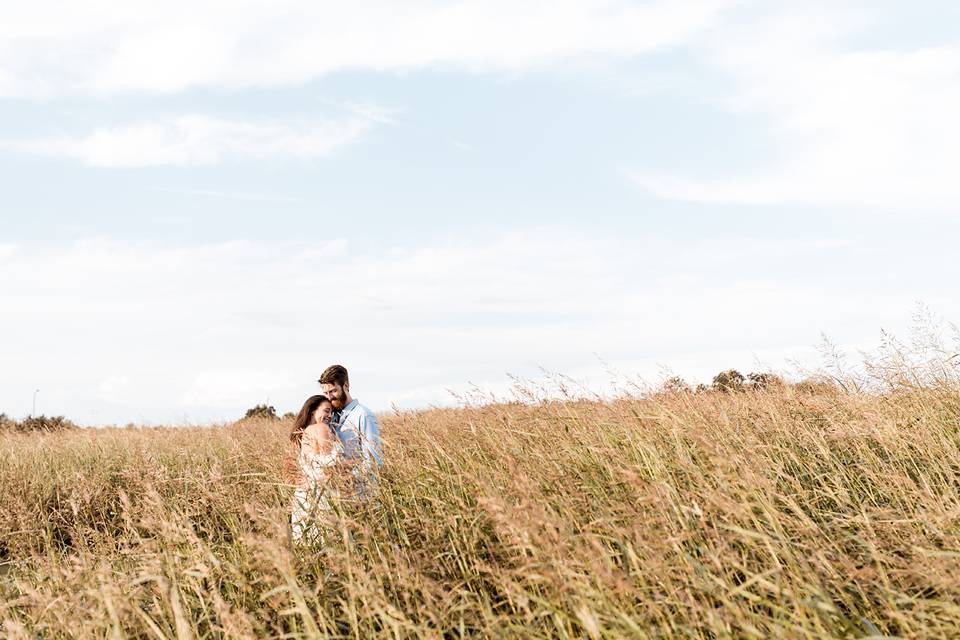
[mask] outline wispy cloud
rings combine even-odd
[[[958,40],[911,50],[853,46],[850,39],[867,31],[870,23],[834,8],[824,9],[811,5],[755,21],[740,28],[728,28],[709,49],[710,60],[734,81],[732,97],[717,104],[735,115],[769,123],[769,133],[780,147],[764,169],[710,180],[645,170],[631,172],[638,185],[663,198],[712,203],[847,205],[907,209],[944,207],[952,211],[960,201],[960,184],[953,170],[960,162],[960,50]]]
[[[871,338],[878,318],[889,318],[909,308],[923,290],[866,290],[852,294],[840,286],[779,278],[769,272],[779,261],[814,264],[829,253],[852,248],[830,238],[782,241],[729,237],[693,242],[651,238],[628,240],[563,229],[539,228],[491,237],[434,242],[400,252],[382,252],[364,242],[351,250],[344,239],[319,244],[236,242],[176,248],[111,240],[88,240],[58,249],[24,249],[0,261],[0,297],[5,304],[4,327],[9,336],[30,336],[7,346],[0,374],[0,405],[14,413],[35,387],[43,387],[48,409],[84,419],[96,407],[102,420],[145,416],[153,420],[226,418],[269,396],[278,408],[292,409],[314,389],[319,369],[338,360],[352,367],[358,395],[375,407],[386,408],[391,401],[441,399],[460,382],[505,382],[507,372],[523,374],[542,366],[572,374],[601,354],[615,366],[634,374],[635,367],[690,362],[700,353],[699,368],[726,367],[709,353],[735,353],[749,367],[753,354],[815,343],[820,331],[868,327]]]
[[[400,110],[369,102],[351,101],[337,101],[322,99],[321,103],[334,107],[356,116],[370,121],[376,124],[383,125],[394,126],[400,124],[398,117]]]
[[[18,246],[14,244],[0,243],[0,260],[6,259],[6,258],[14,256],[18,251]]]
[[[189,407],[202,406],[228,408],[263,402],[267,403],[278,397],[288,396],[302,384],[297,382],[289,372],[255,369],[235,368],[237,369],[199,371],[190,376],[190,383],[176,403],[182,406]]]
[[[165,2],[137,1],[118,3],[101,0],[83,5],[53,0],[6,6],[0,33],[0,95],[17,96],[139,92],[179,92],[192,87],[261,87],[299,84],[332,72],[361,69],[391,71],[450,66],[473,71],[521,71],[579,56],[601,55],[624,56],[659,49],[687,40],[708,26],[732,0],[658,0],[643,3],[626,0],[563,0],[547,3],[530,0],[469,0],[404,3],[370,0],[347,3],[288,0],[282,3],[169,0]]]
[[[153,166],[210,166],[233,160],[277,158],[281,157],[310,158],[323,156],[358,139],[374,125],[370,119],[353,117],[344,119],[297,123],[266,120],[258,121],[229,120],[198,114],[191,114],[177,117],[99,128],[89,133],[73,137],[58,137],[6,143],[6,147],[29,153],[73,158],[89,166],[131,168]]]
[[[304,201],[303,197],[271,194],[252,193],[211,189],[178,188],[168,187],[155,187],[155,191],[198,197],[259,202],[265,202],[289,204],[296,204]]]
[[[124,403],[132,387],[132,382],[128,377],[121,375],[112,375],[103,379],[98,386],[97,391],[97,397],[107,403],[118,404]]]

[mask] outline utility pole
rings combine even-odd
[[[31,416],[31,418],[36,416],[36,404],[37,394],[38,394],[40,390],[39,389],[35,389],[33,396],[33,406]]]

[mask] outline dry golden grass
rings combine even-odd
[[[307,637],[687,637],[691,638],[958,637],[960,625],[960,389],[943,386],[875,394],[809,393],[790,386],[765,392],[670,394],[608,402],[571,401],[426,411],[382,418],[386,455],[379,500],[367,506],[343,505],[340,538],[324,549],[292,550],[286,541],[290,489],[280,481],[286,424],[268,422],[207,429],[98,430],[0,437],[0,560],[8,564],[0,579],[0,631],[8,637],[190,638]]]

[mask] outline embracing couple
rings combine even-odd
[[[323,393],[308,398],[294,421],[290,434],[295,464],[292,474],[296,484],[291,515],[291,537],[295,544],[323,543],[323,530],[329,522],[334,502],[343,497],[367,498],[374,489],[377,469],[381,463],[381,445],[378,425],[374,414],[352,397],[347,369],[340,365],[332,365],[325,370],[319,380]]]

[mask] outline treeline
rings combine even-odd
[[[31,416],[18,421],[8,416],[4,413],[0,413],[0,432],[8,432],[55,431],[79,428],[76,424],[62,416]]]
[[[735,369],[729,369],[720,372],[714,376],[710,384],[699,383],[695,387],[678,376],[670,377],[663,382],[659,389],[660,393],[702,393],[715,392],[728,393],[743,392],[752,390],[759,391],[779,389],[790,386],[799,391],[813,393],[827,393],[837,391],[837,386],[832,381],[824,378],[810,378],[794,383],[787,382],[779,375],[768,372],[752,372],[746,375]]]
[[[702,384],[692,385],[679,376],[670,377],[661,384],[657,391],[661,393],[686,393],[693,394],[715,392],[730,393],[779,389],[788,386],[800,391],[812,393],[829,393],[837,391],[836,385],[827,379],[811,378],[795,383],[786,382],[781,376],[768,372],[753,372],[745,375],[735,369],[729,369],[721,372],[714,376],[710,384]],[[18,421],[0,412],[0,433],[7,432],[52,431],[79,428],[76,424],[62,416],[31,416]],[[247,410],[241,421],[250,420],[269,420],[292,419],[296,417],[296,413],[288,412],[280,416],[274,407],[266,404],[259,404]]]
[[[244,420],[277,420],[281,419],[274,406],[263,404],[259,404],[247,410],[243,419]],[[282,419],[290,419],[295,418],[297,414],[293,412],[288,412],[282,415]]]

